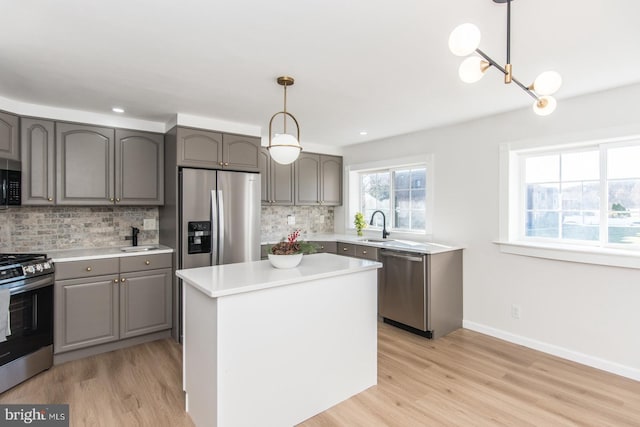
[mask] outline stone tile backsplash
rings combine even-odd
[[[261,212],[261,233],[263,242],[277,242],[289,234],[297,229],[301,230],[302,238],[304,239],[305,234],[330,233],[334,233],[334,208],[325,206],[263,206]],[[295,225],[288,225],[287,218],[290,215],[295,216]]]
[[[126,246],[131,245],[131,240],[124,240],[131,235],[130,225],[141,229],[138,239],[140,245],[158,243],[158,230],[143,230],[143,220],[154,218],[158,224],[158,207],[65,207],[59,206],[47,207],[21,206],[0,211],[0,252],[45,252],[49,250],[62,249],[90,248]],[[305,234],[334,233],[334,207],[318,206],[263,206],[261,210],[261,241],[279,241],[295,230],[300,229],[304,240]],[[288,215],[295,216],[295,225],[288,225],[287,220]]]
[[[124,246],[131,245],[131,240],[125,240],[125,236],[131,236],[131,225],[141,229],[137,239],[140,244],[158,244],[158,230],[143,230],[143,220],[152,218],[158,221],[158,207],[62,207],[58,206],[48,207],[21,206],[0,211],[0,252],[34,252],[61,249]]]

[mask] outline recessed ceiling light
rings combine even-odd
[[[114,112],[119,113],[123,113],[126,111],[122,108],[118,107],[113,107],[112,110]]]
[[[361,135],[363,136],[368,134],[368,132],[366,131],[360,131],[360,135]]]

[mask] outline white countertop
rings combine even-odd
[[[383,240],[379,237],[359,237],[354,235],[338,234],[307,234],[300,237],[299,240],[308,241],[333,241],[388,249],[425,254],[434,254],[464,249],[459,246],[454,246],[431,242],[410,241],[410,240],[388,238]],[[262,244],[274,244],[281,240],[272,237],[274,236],[266,236],[263,240]]]
[[[348,274],[368,270],[374,270],[382,267],[382,263],[325,253],[318,254],[305,255],[298,267],[290,269],[277,269],[271,266],[269,260],[213,266],[181,270],[176,270],[176,275],[181,278],[188,284],[199,290],[208,296],[214,298],[259,290]]]
[[[51,258],[56,263],[74,261],[81,261],[85,260],[109,258],[157,254],[158,254],[175,252],[172,248],[162,245],[153,244],[152,246],[158,248],[148,250],[129,252],[122,251],[120,247],[98,248],[68,249],[66,250],[56,250],[46,251],[47,256]]]

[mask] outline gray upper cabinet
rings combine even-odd
[[[177,160],[178,166],[197,167],[215,169],[224,169],[259,172],[260,138],[221,133],[197,129],[178,127],[177,132]]]
[[[19,117],[8,113],[0,112],[0,158],[20,161],[19,132]]]
[[[301,153],[299,158],[295,161],[295,205],[318,205],[337,206],[342,204],[342,158],[338,156],[333,156],[310,153]]]
[[[115,201],[114,188],[115,158],[114,147],[114,129],[101,127],[81,125],[66,123],[58,123],[56,131],[57,150],[56,157],[56,176],[57,180],[56,203],[60,205],[98,205],[111,204]]]
[[[229,169],[255,172],[259,171],[259,159],[261,148],[261,143],[260,138],[256,137],[243,136],[230,134],[223,134],[223,167]]]
[[[294,205],[294,164],[283,165],[276,162],[271,158],[267,149],[263,147],[260,152],[260,170],[262,177],[262,203],[266,205]]]
[[[124,130],[117,129],[115,133],[115,203],[123,205],[162,205],[164,201],[164,135],[145,132]]]
[[[53,205],[55,200],[55,141],[54,122],[47,120],[23,118],[21,122],[22,184],[22,205]]]
[[[177,130],[177,162],[179,166],[186,166],[208,168],[217,168],[221,167],[222,159],[222,134],[220,133],[188,128],[182,128],[180,126]]]

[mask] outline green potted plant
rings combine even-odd
[[[360,212],[356,212],[354,220],[354,223],[357,233],[358,236],[363,236],[362,229],[366,228],[367,224],[362,213]]]

